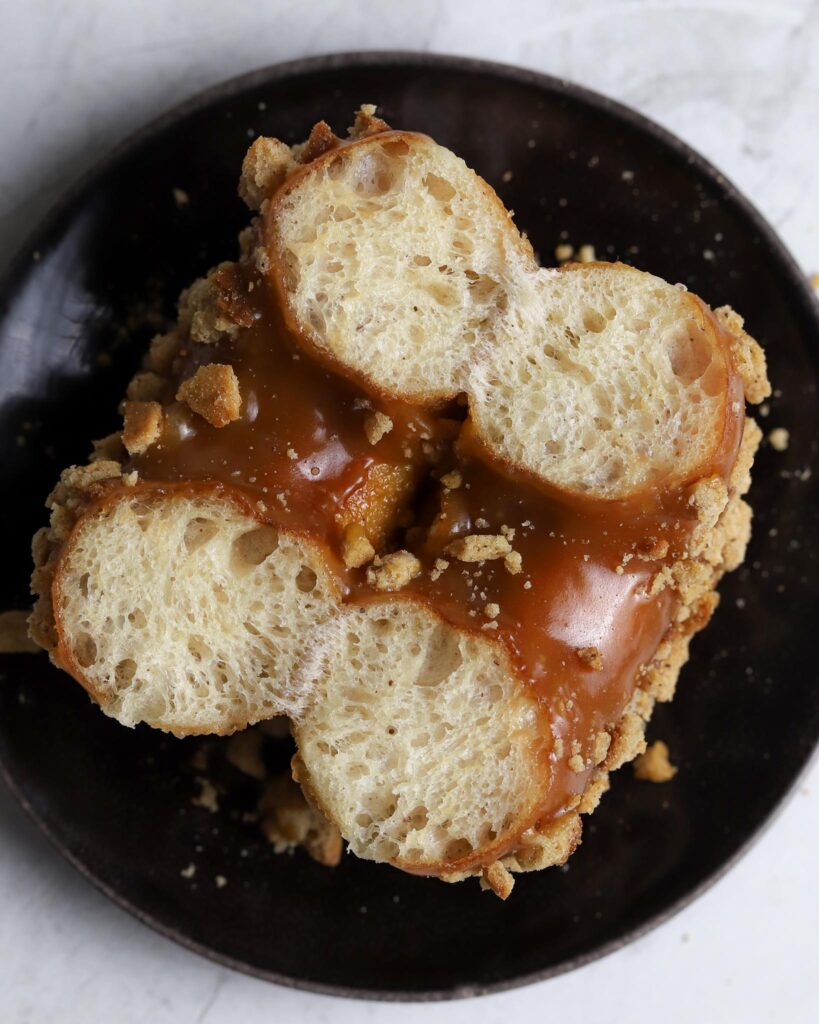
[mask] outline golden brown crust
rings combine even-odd
[[[749,419],[728,489],[714,476],[694,485],[690,499],[699,521],[688,558],[672,566],[662,585],[674,591],[680,606],[677,617],[651,663],[643,668],[638,690],[621,719],[601,743],[599,768],[593,771],[575,808],[556,822],[531,824],[519,837],[515,849],[486,867],[451,874],[441,865],[441,876],[450,882],[481,871],[492,890],[505,889],[508,872],[533,870],[565,862],[581,840],[581,814],[592,813],[609,784],[608,773],[645,750],[644,730],[655,700],[670,700],[681,668],[687,658],[690,636],[705,625],[718,600],[715,588],[723,573],[741,563],[750,530],[750,508],[741,498],[750,483],[750,464],[762,433]],[[51,597],[55,562],[83,508],[101,494],[100,488],[121,483],[121,467],[119,462],[104,458],[88,466],[67,470],[49,500],[52,523],[34,539],[35,569],[32,586],[39,598],[30,625],[31,635],[54,656],[57,641]],[[233,265],[224,264],[182,294],[179,327],[155,339],[142,371],[129,385],[128,396],[132,403],[152,404],[168,396],[168,374],[184,337],[207,344],[235,335],[239,322],[219,303],[214,275]],[[256,152],[248,166],[245,200],[258,206],[300,174],[291,150],[280,142],[259,139],[254,145]],[[730,353],[744,382],[748,400],[759,401],[770,393],[761,348],[743,331],[741,318],[724,306],[716,313],[734,340]],[[322,128],[317,131],[313,156],[307,146],[298,153],[302,159],[334,159],[333,144]],[[382,121],[364,112],[355,136],[363,143],[370,134],[387,130]],[[342,846],[325,838],[314,847],[322,863],[336,863]],[[267,828],[272,842],[290,843],[285,834],[296,825],[282,826],[279,815]],[[496,554],[482,554],[480,558],[515,556],[507,537],[476,536],[480,541],[503,542],[505,550]],[[117,450],[109,438],[101,452]],[[520,571],[513,561],[509,571]]]
[[[512,892],[514,885],[514,878],[510,871],[505,867],[501,861],[496,861],[482,868],[481,888],[489,889],[502,900],[506,900]]]
[[[85,508],[108,484],[121,480],[122,468],[118,461],[100,460],[83,467],[72,466],[64,470],[57,485],[46,500],[46,506],[51,513],[49,526],[38,530],[32,541],[32,554],[35,568],[32,575],[31,588],[36,599],[29,622],[29,633],[33,640],[46,650],[54,662],[58,641],[57,629],[52,598],[52,589],[58,560],[74,526]]]

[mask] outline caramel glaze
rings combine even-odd
[[[597,733],[614,729],[633,694],[641,667],[651,660],[673,620],[677,599],[669,588],[652,596],[649,583],[659,570],[683,557],[696,519],[685,484],[651,489],[630,502],[610,502],[556,492],[497,462],[474,437],[465,409],[428,410],[374,396],[313,360],[286,331],[268,283],[246,268],[235,268],[223,282],[223,305],[243,328],[232,341],[183,349],[174,367],[173,389],[202,362],[230,362],[243,395],[241,419],[217,430],[181,404],[169,401],[160,441],[129,461],[144,483],[217,481],[251,499],[260,520],[305,534],[320,543],[346,603],[362,604],[395,596],[376,593],[367,583],[366,569],[346,569],[339,554],[344,528],[359,521],[379,552],[407,547],[420,558],[424,570],[400,592],[425,602],[450,623],[502,643],[538,707],[542,743],[543,797],[529,823],[546,826],[576,805],[595,768],[592,753]],[[507,534],[514,529],[512,548],[522,556],[522,572],[511,574],[501,558],[474,564],[456,560],[443,551],[453,539],[472,534]],[[697,477],[720,475],[726,482],[736,457],[743,421],[743,386],[732,370],[726,345],[729,391],[725,432],[712,461]],[[376,408],[393,419],[393,429],[373,446],[365,435],[364,420]],[[437,480],[453,468],[461,472],[462,485],[446,489]],[[704,304],[700,310],[720,336],[722,330]],[[441,557],[450,563],[439,575],[431,571]],[[485,606],[498,605],[498,615],[488,618]],[[593,649],[600,657],[583,657],[578,652]]]

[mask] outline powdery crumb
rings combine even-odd
[[[673,583],[673,576],[671,570],[668,566],[664,566],[652,579],[649,588],[649,595],[656,596]]]
[[[176,395],[176,400],[185,402],[195,412],[216,428],[220,428],[239,418],[241,410],[241,398],[238,381],[232,366],[225,364],[211,363],[198,368],[193,376],[181,384]]]
[[[159,439],[162,430],[163,414],[161,405],[155,401],[144,402],[134,401],[126,401],[123,405],[123,415],[124,419],[122,435],[122,441],[129,454],[139,454],[145,451]]]
[[[342,540],[341,549],[343,561],[348,568],[359,568],[372,560],[375,554],[375,550],[365,532],[361,523],[353,523],[346,528]]]
[[[435,560],[433,568],[430,572],[430,577],[433,581],[437,581],[443,573],[449,566],[450,563],[444,559],[439,558]]]
[[[581,773],[585,768],[585,762],[580,754],[573,754],[569,759],[567,763],[570,770],[575,773]]]
[[[264,201],[272,195],[296,166],[294,158],[289,146],[277,139],[264,137],[259,137],[250,146],[243,161],[238,190],[240,196],[250,209],[258,210]]]
[[[28,620],[29,612],[24,610],[10,610],[0,614],[0,653],[35,653],[41,649],[28,635]]]
[[[771,446],[775,451],[782,452],[786,450],[789,446],[790,434],[787,429],[780,427],[772,430],[768,436],[768,440]]]
[[[391,418],[385,414],[379,411],[375,411],[366,417],[364,424],[365,433],[370,444],[375,445],[387,434],[393,429],[393,422]]]
[[[596,254],[595,247],[590,244],[584,244],[578,249],[577,258],[579,262],[584,263],[594,262],[596,259]]]
[[[458,470],[454,470],[441,477],[441,482],[443,486],[451,490],[457,489],[461,487],[463,482],[463,478]]]
[[[484,613],[488,618],[493,619],[497,617],[500,612],[500,606],[496,603],[487,603],[484,608]]]
[[[513,890],[514,884],[514,878],[510,871],[498,860],[482,868],[481,888],[493,891],[501,900],[506,900]]]
[[[605,731],[599,731],[595,737],[592,755],[595,764],[601,764],[607,755],[611,742],[611,734]]]
[[[220,889],[224,888],[227,884],[227,880],[225,876],[221,875],[217,875],[214,880],[216,887]]]
[[[600,671],[603,667],[603,661],[602,654],[598,648],[594,646],[588,646],[577,649],[577,654],[581,661],[585,663],[589,668],[595,671]]]
[[[180,871],[180,875],[185,879],[189,879],[193,878],[196,873],[196,866],[192,861],[188,866]]]
[[[447,545],[445,552],[457,559],[466,562],[475,562],[503,558],[511,552],[511,546],[507,538],[501,535],[478,535],[474,534],[456,540]]]
[[[522,570],[522,557],[520,553],[513,550],[508,553],[504,558],[504,564],[506,569],[510,574],[515,575],[519,574]]]
[[[376,557],[372,565],[367,571],[367,582],[378,591],[395,591],[400,589],[421,573],[421,564],[417,557],[405,550],[400,550],[381,557]]]
[[[510,170],[505,170],[501,176],[501,180],[505,183],[510,182],[513,178],[513,172]]]
[[[728,305],[714,309],[714,314],[732,338],[732,354],[737,371],[743,383],[747,400],[757,405],[771,394],[771,388],[767,376],[767,369],[765,355],[761,347],[744,329],[744,319]]]
[[[634,773],[636,778],[656,783],[660,783],[668,781],[676,775],[678,770],[669,760],[669,748],[663,741],[659,740],[651,744],[636,760],[634,764]]]

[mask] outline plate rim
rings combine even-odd
[[[638,128],[681,156],[735,203],[779,262],[800,300],[802,310],[819,335],[819,309],[804,273],[771,224],[752,203],[713,163],[663,126],[621,102],[565,78],[517,65],[460,55],[400,50],[365,50],[323,54],[264,65],[216,83],[174,105],[113,145],[65,188],[23,239],[0,277],[0,320],[8,314],[12,294],[27,272],[36,251],[42,250],[63,219],[93,186],[145,143],[179,120],[255,86],[314,71],[366,67],[389,69],[396,66],[432,67],[487,75],[529,84],[585,104]],[[425,1003],[502,993],[556,977],[592,963],[628,945],[670,920],[724,877],[764,835],[789,804],[819,754],[816,741],[784,794],[728,858],[694,887],[648,919],[594,949],[536,971],[498,982],[417,991],[394,989],[362,988],[314,981],[263,969],[215,950],[149,914],[92,871],[38,813],[0,753],[0,774],[21,808],[38,830],[86,880],[118,907],[165,938],[221,966],[292,989],[338,997],[371,1001]]]

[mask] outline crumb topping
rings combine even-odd
[[[364,427],[365,433],[370,444],[375,445],[386,435],[393,429],[393,422],[391,418],[378,410],[368,415],[365,420]]]
[[[464,562],[477,562],[502,558],[510,554],[512,550],[508,539],[502,535],[472,534],[454,541],[447,545],[445,551],[457,559]]]
[[[601,671],[603,667],[603,659],[602,654],[598,648],[594,646],[588,646],[577,649],[577,654],[581,661],[585,663],[589,668],[595,671]]]
[[[122,434],[122,441],[129,454],[138,454],[145,451],[159,439],[162,430],[163,416],[162,406],[156,401],[145,402],[133,401],[125,401],[123,405],[123,412],[124,422]]]
[[[176,400],[185,402],[195,412],[215,427],[220,428],[239,418],[241,411],[241,399],[238,380],[231,365],[211,363],[199,367],[193,376],[182,383],[176,394]]]
[[[348,568],[359,568],[372,560],[375,554],[375,550],[367,536],[362,523],[353,523],[347,527],[343,535],[341,548],[343,561]]]
[[[419,559],[406,550],[400,550],[374,559],[372,565],[367,571],[367,582],[379,591],[394,591],[399,590],[420,574],[422,568]]]

